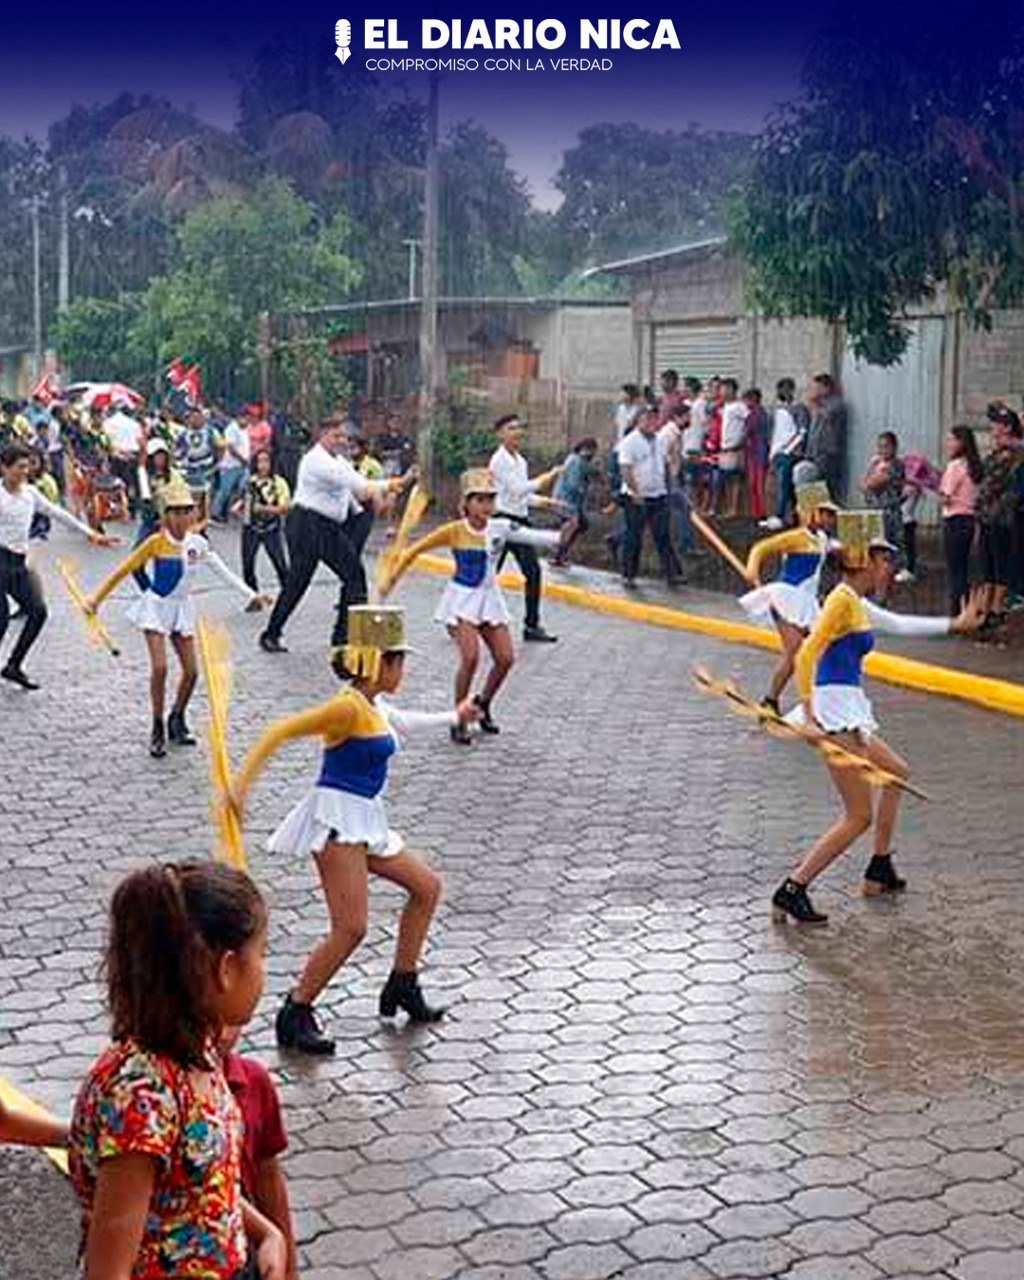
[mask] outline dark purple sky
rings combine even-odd
[[[527,178],[538,202],[549,206],[557,198],[549,182],[578,131],[591,122],[633,120],[655,128],[680,128],[693,121],[705,127],[755,130],[774,103],[795,95],[805,40],[820,20],[824,5],[802,0],[726,0],[662,6],[627,0],[617,7],[537,2],[502,6],[502,16],[562,19],[570,37],[558,55],[535,53],[527,56],[573,55],[580,17],[673,18],[683,46],[681,52],[613,53],[613,73],[452,74],[442,82],[443,122],[475,117],[507,145],[515,167]],[[54,0],[42,22],[29,5],[5,16],[4,69],[0,79],[0,133],[40,135],[75,102],[101,102],[123,89],[160,94],[225,128],[233,125],[237,76],[259,44],[288,27],[289,8],[182,0],[174,6],[128,11],[105,0],[91,6]],[[378,1],[372,8],[345,0],[313,0],[301,8],[303,26],[325,34],[325,57],[332,57],[334,21],[348,16],[360,34],[363,17],[397,17],[405,34],[417,34],[421,17],[485,16],[496,11],[486,5]],[[354,57],[365,57],[357,39]]]

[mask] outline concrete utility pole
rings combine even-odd
[[[421,385],[420,398],[420,425],[418,441],[418,460],[425,482],[430,486],[433,475],[433,419],[436,395],[437,296],[439,186],[438,122],[439,116],[439,75],[433,74],[429,78],[421,279],[421,303],[419,347]]]
[[[69,202],[67,172],[63,165],[59,167],[58,174],[59,195],[58,200],[59,233],[58,244],[58,312],[66,311],[70,300],[70,262],[69,239]]]
[[[407,297],[410,302],[416,299],[416,263],[417,249],[423,244],[421,239],[406,239],[402,242],[408,249],[408,278]]]
[[[34,376],[38,377],[42,373],[43,361],[41,272],[40,215],[40,200],[38,195],[33,195],[30,202],[30,210],[32,234],[33,288],[33,342]]]

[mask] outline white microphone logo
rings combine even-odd
[[[346,19],[341,19],[336,24],[335,32],[336,50],[336,56],[343,65],[351,55],[351,22]]]

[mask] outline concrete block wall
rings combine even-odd
[[[983,421],[986,406],[991,400],[1004,399],[1019,411],[1024,395],[1024,310],[995,312],[991,332],[976,330],[962,317],[957,317],[959,336],[959,350],[957,388],[954,400],[957,419],[978,425]]]

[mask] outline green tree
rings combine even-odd
[[[583,129],[576,146],[566,152],[554,185],[565,197],[555,217],[553,256],[559,274],[613,259],[719,234],[725,230],[727,200],[737,190],[748,165],[754,139],[744,134],[704,131],[692,125],[683,131],[656,131],[634,124],[600,124]]]
[[[1024,243],[1021,236],[1024,188],[1024,116],[1017,105],[1023,59],[1020,32],[999,5],[948,10],[915,4],[894,7],[875,25],[861,12],[830,29],[813,50],[804,69],[804,97],[775,116],[759,141],[745,190],[733,216],[732,235],[751,264],[750,285],[753,304],[770,316],[811,315],[844,322],[855,353],[882,366],[898,361],[907,344],[906,310],[933,295],[939,282],[950,286],[954,305],[962,306],[977,324],[988,324],[991,307],[1019,301],[1024,294]]]
[[[310,206],[279,179],[265,179],[249,198],[226,197],[205,203],[187,216],[177,233],[178,266],[165,277],[154,281],[145,295],[146,317],[134,336],[141,347],[147,342],[142,330],[161,334],[157,355],[161,363],[185,351],[200,362],[210,393],[221,395],[251,394],[258,386],[257,327],[260,313],[286,314],[330,302],[352,290],[359,272],[346,251],[348,227],[342,214],[327,222],[317,221]],[[286,335],[284,347],[305,342],[304,335]],[[294,373],[285,380],[293,384],[299,377]]]
[[[132,344],[132,330],[139,322],[143,307],[141,294],[124,294],[115,299],[88,297],[74,300],[57,319],[51,331],[51,342],[59,352],[64,365],[74,379],[107,379],[115,377],[147,391],[153,375],[153,364],[145,360],[145,351]]]

